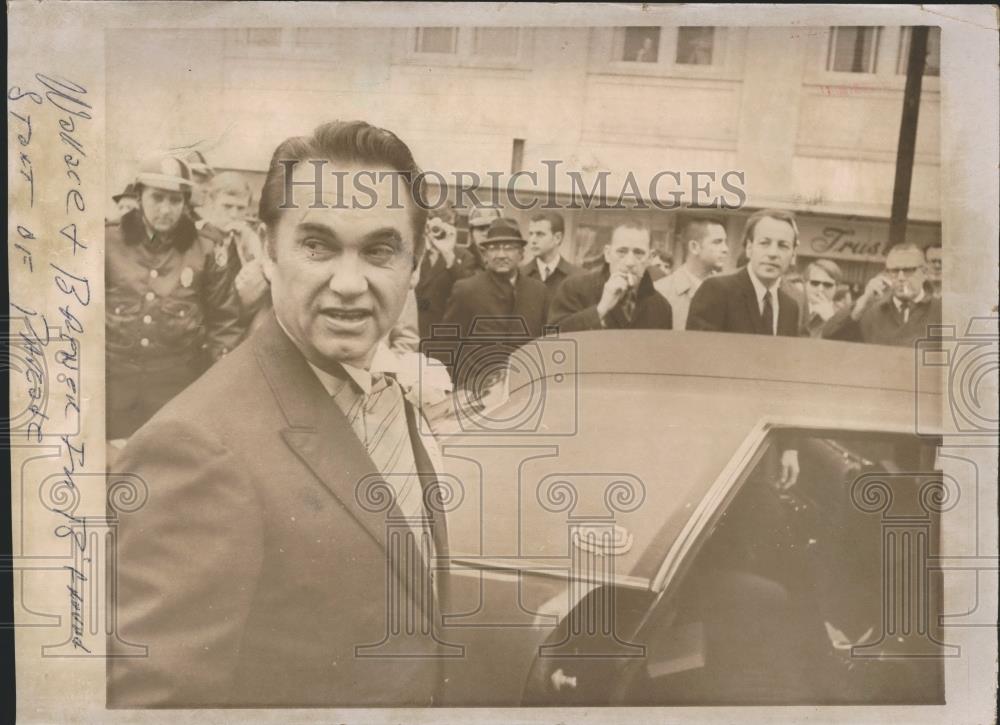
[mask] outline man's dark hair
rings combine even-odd
[[[547,221],[550,226],[551,234],[564,233],[565,225],[562,215],[553,211],[542,211],[530,217],[530,222],[536,222]]]
[[[280,220],[285,191],[285,173],[291,173],[298,162],[316,159],[339,163],[374,167],[387,167],[399,173],[399,180],[410,196],[415,259],[422,253],[423,237],[426,215],[420,188],[421,172],[406,144],[393,133],[361,121],[331,121],[316,128],[310,136],[291,137],[282,142],[274,151],[262,190],[259,206],[259,217],[272,231]],[[268,233],[268,251],[274,257],[273,234]],[[331,177],[327,182],[334,183]]]
[[[725,234],[726,232],[726,226],[723,220],[715,217],[700,217],[687,221],[681,229],[680,239],[685,260],[690,252],[688,244],[692,241],[700,241],[704,240],[710,226],[716,225],[721,226]]]

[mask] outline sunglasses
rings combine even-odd
[[[835,287],[835,283],[830,281],[826,281],[814,280],[808,280],[808,284],[813,287],[822,287],[826,289],[831,289]]]
[[[919,267],[912,267],[886,268],[885,273],[891,277],[892,277],[902,273],[906,276],[911,276],[918,271]]]

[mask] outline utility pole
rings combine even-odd
[[[904,98],[897,152],[889,237],[884,252],[905,240],[914,159],[919,109],[929,30],[929,26],[915,26],[910,29],[910,42]]]

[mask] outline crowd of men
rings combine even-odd
[[[440,601],[448,602],[448,578],[435,575],[448,566],[447,485],[435,439],[418,423],[421,409],[384,358],[410,355],[420,340],[447,343],[438,351],[459,386],[476,385],[481,372],[469,343],[484,339],[500,353],[547,330],[683,329],[798,336],[810,323],[821,328],[817,336],[903,345],[940,314],[940,300],[926,279],[924,252],[910,245],[897,246],[857,300],[837,306],[838,268],[818,263],[807,270],[804,291],[786,283],[799,244],[795,218],[784,211],[761,211],[748,218],[742,244],[748,261],[734,273],[723,274],[728,251],[721,225],[705,219],[681,230],[688,255],[670,276],[653,265],[650,230],[634,222],[615,227],[598,266],[580,271],[563,258],[564,219],[551,212],[531,217],[526,233],[500,210],[473,211],[469,246],[459,245],[453,209],[429,213],[419,204],[418,169],[409,147],[392,132],[361,122],[331,122],[282,142],[273,153],[259,201],[259,222],[249,216],[250,190],[237,174],[212,174],[204,160],[166,156],[141,164],[131,191],[136,203],[107,229],[107,364],[108,434],[120,452],[110,468],[147,488],[140,504],[117,515],[113,574],[117,629],[108,640],[108,708],[427,706],[442,702],[447,639],[441,632]],[[375,205],[360,209],[336,204],[310,181],[322,164],[378,179]],[[798,466],[794,439],[782,451],[783,485],[792,485]],[[394,204],[391,183],[376,171],[407,180],[404,204]]]
[[[861,290],[848,284],[840,267],[832,259],[814,259],[801,270],[796,267],[799,234],[794,214],[776,209],[758,211],[745,222],[736,272],[725,274],[731,250],[723,221],[709,217],[689,221],[678,231],[684,258],[675,269],[671,257],[652,246],[650,229],[637,221],[616,225],[600,260],[583,269],[562,255],[567,225],[558,211],[541,211],[530,217],[526,230],[499,209],[479,206],[468,213],[468,244],[459,244],[455,209],[447,206],[430,212],[423,232],[424,252],[416,263],[405,307],[382,346],[398,356],[422,351],[446,365],[450,380],[444,385],[466,390],[481,385],[504,359],[496,347],[512,349],[547,332],[612,329],[701,330],[820,338],[910,346],[940,320],[941,246],[897,245],[888,252],[884,269]],[[134,182],[114,198],[118,220],[109,223],[107,265],[108,435],[119,446],[163,405],[264,322],[271,309],[264,224],[253,216],[253,195],[248,181],[236,172],[215,173],[199,152],[183,156],[167,155],[142,162]],[[486,356],[492,363],[485,368],[478,360]]]

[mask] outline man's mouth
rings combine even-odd
[[[339,308],[328,308],[323,310],[323,314],[327,317],[336,321],[349,323],[362,321],[368,318],[372,315],[372,311],[365,309]]]

